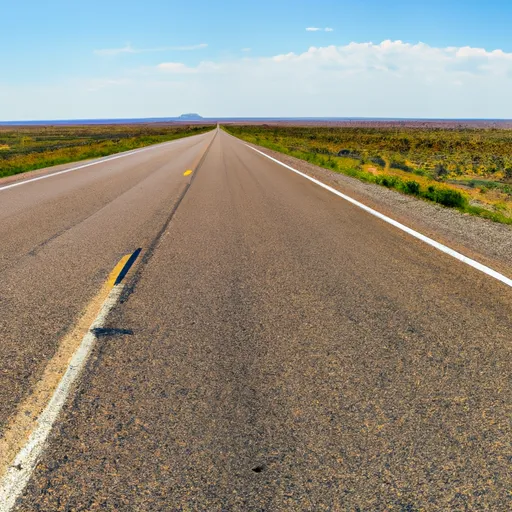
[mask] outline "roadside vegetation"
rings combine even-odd
[[[246,125],[231,125],[223,127],[226,131],[246,141],[305,160],[309,162],[358,179],[366,182],[373,183],[468,213],[506,224],[512,224],[512,130],[483,128],[460,128],[448,129],[434,128],[384,127],[380,128],[342,127]]]
[[[85,125],[81,126],[62,125],[58,126],[10,126],[0,127],[0,178],[42,168],[86,159],[102,157],[121,152],[202,133],[211,130],[213,126],[182,125],[178,126],[166,125]]]

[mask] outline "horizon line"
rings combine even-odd
[[[0,125],[40,124],[45,123],[73,123],[86,122],[91,124],[109,122],[146,121],[153,122],[170,121],[186,123],[206,121],[253,120],[310,120],[314,121],[337,120],[341,120],[348,121],[352,120],[363,121],[365,120],[378,121],[461,121],[512,122],[512,118],[480,118],[436,117],[382,117],[360,116],[221,116],[201,117],[189,120],[176,116],[153,117],[138,117],[72,118],[46,119],[10,120],[0,121]]]

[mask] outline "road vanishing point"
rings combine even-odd
[[[217,128],[208,133],[94,161],[0,182],[0,511],[321,511],[512,510],[512,395],[511,391],[512,291],[508,277],[429,242],[283,165]]]

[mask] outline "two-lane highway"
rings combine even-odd
[[[511,379],[512,297],[508,286],[414,238],[283,167],[219,131],[146,266],[132,277],[137,285],[113,311],[105,324],[111,334],[100,338],[75,396],[68,400],[46,450],[16,510],[22,511],[87,510],[165,511],[175,510],[228,511],[327,510],[331,511],[510,510],[512,415]],[[213,133],[143,157],[154,172],[135,171],[130,159],[119,161],[119,175],[133,182],[126,192],[80,224],[43,245],[51,235],[43,223],[30,226],[39,245],[36,250],[19,235],[15,242],[23,258],[15,263],[14,250],[6,252],[1,296],[23,302],[6,304],[8,316],[2,318],[2,331],[12,336],[0,356],[5,368],[12,350],[16,364],[5,372],[2,393],[13,398],[1,411],[6,419],[30,385],[21,380],[23,368],[32,377],[77,310],[76,293],[97,287],[112,259],[138,246],[148,248],[146,233],[167,218],[187,167],[213,137]],[[52,291],[49,280],[64,282],[82,267],[87,272],[82,281]],[[95,199],[105,185],[84,183],[71,205],[83,194]],[[70,310],[46,315],[45,301],[68,302]],[[18,293],[10,283],[17,273]],[[97,237],[104,231],[109,234],[100,244]],[[34,258],[42,258],[38,267],[30,267]],[[34,197],[44,193],[34,183]],[[21,200],[13,198],[10,212]]]

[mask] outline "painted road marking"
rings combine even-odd
[[[186,171],[185,171],[183,175],[186,176],[190,175],[190,173],[191,175],[193,171],[192,170],[188,170]]]
[[[0,192],[6,190],[19,186],[33,182],[72,172],[92,166],[115,160],[160,147],[177,143],[182,142],[188,139],[188,137],[183,138],[168,142],[134,150],[109,157],[103,159],[60,171],[29,179],[16,182],[6,186],[0,187]]]
[[[131,254],[123,257],[109,277],[109,283],[111,278],[113,280],[113,286],[119,285],[133,265],[142,250],[140,247]],[[121,261],[123,263],[121,266]]]
[[[99,294],[91,304],[94,309],[92,325],[85,327],[81,341],[69,360],[62,361],[62,354],[56,354],[49,363],[42,380],[38,383],[34,392],[18,409],[13,421],[9,424],[4,435],[0,440],[0,476],[4,475],[0,481],[0,512],[10,512],[14,507],[16,501],[24,490],[44,450],[49,434],[73,387],[85,366],[97,340],[95,331],[102,328],[108,315],[117,302],[125,286],[120,282],[120,277],[126,275],[139,253],[140,249],[131,254],[123,257],[108,277]],[[55,382],[55,375],[61,376],[60,381]],[[48,391],[49,385],[54,390],[52,395]],[[28,417],[27,412],[33,413]],[[45,402],[41,403],[44,397]]]
[[[472,267],[498,280],[508,286],[512,287],[512,279],[442,244],[412,229],[348,196],[316,179],[280,161],[249,145],[244,143],[249,148],[280,165],[307,179],[358,207],[416,238],[439,250]]]
[[[125,266],[129,260],[131,256],[131,254],[127,254],[122,258],[114,268],[110,274],[107,280],[107,286],[111,289],[113,288],[119,275],[120,275]]]

